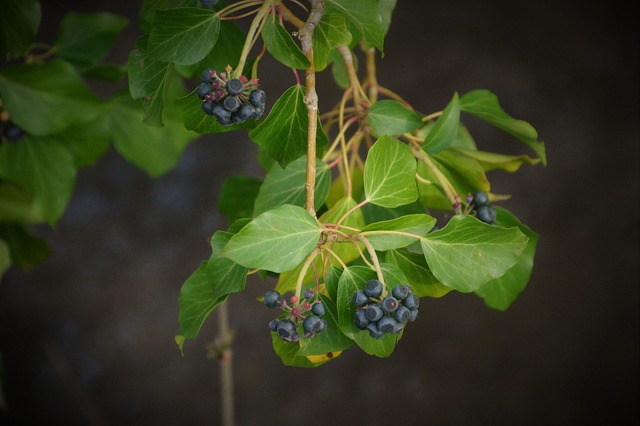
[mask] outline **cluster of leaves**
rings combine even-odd
[[[105,62],[108,53],[130,23],[127,18],[108,12],[80,13],[69,11],[62,20],[53,44],[36,42],[41,19],[40,4],[35,0],[1,0],[0,5],[0,99],[4,110],[10,115],[12,122],[23,131],[18,143],[0,143],[0,277],[12,264],[26,269],[43,260],[50,253],[46,242],[34,236],[32,227],[37,224],[55,225],[63,213],[72,194],[78,169],[92,164],[113,145],[123,157],[152,176],[161,175],[175,165],[187,143],[200,135],[186,129],[178,117],[166,120],[164,129],[143,124],[144,100],[132,95],[139,88],[126,86],[127,64],[113,64]],[[101,93],[92,88],[94,82],[100,82]]]
[[[228,176],[220,192],[219,209],[231,224],[227,230],[216,230],[211,239],[211,253],[184,283],[180,295],[180,334],[175,337],[181,351],[186,340],[196,338],[207,316],[232,293],[244,291],[249,273],[260,273],[266,280],[276,279],[275,290],[283,295],[291,291],[296,301],[307,288],[317,290],[326,309],[326,330],[317,336],[288,342],[272,332],[274,349],[286,365],[313,367],[323,364],[354,344],[370,355],[388,357],[403,334],[390,333],[377,340],[353,323],[357,308],[352,302],[354,293],[363,290],[366,282],[376,278],[388,288],[408,283],[415,296],[437,298],[453,291],[478,294],[489,307],[505,311],[525,287],[532,271],[537,235],[507,210],[494,204],[506,196],[493,193],[486,173],[496,169],[514,173],[523,165],[546,164],[545,147],[530,123],[513,118],[502,109],[496,96],[487,90],[476,90],[459,96],[456,92],[447,106],[431,114],[422,114],[392,91],[378,83],[375,73],[376,56],[381,50],[395,4],[394,0],[325,0],[321,19],[314,25],[312,55],[302,50],[291,34],[300,30],[313,11],[296,8],[301,2],[266,0],[260,2],[240,1],[214,12],[187,6],[156,11],[146,47],[147,54],[163,52],[163,66],[181,68],[197,63],[196,69],[220,65],[213,61],[229,52],[231,44],[218,42],[227,32],[223,27],[235,15],[253,18],[248,32],[239,38],[236,48],[236,77],[251,62],[251,78],[257,78],[258,63],[266,52],[286,67],[318,73],[328,67],[343,95],[340,104],[320,115],[315,139],[310,134],[307,88],[295,83],[274,102],[267,116],[248,129],[248,137],[259,146],[264,179],[247,176]],[[532,150],[536,157],[480,151],[461,119],[465,115],[476,117],[513,136]],[[175,102],[187,128],[203,133],[229,131],[202,115],[195,92]],[[494,224],[483,223],[472,214],[467,195],[480,191],[488,194],[497,215]],[[308,142],[315,140],[315,180],[309,180]],[[194,46],[188,53],[177,45]],[[357,63],[366,63],[364,70],[357,70]],[[248,58],[255,46],[258,56]]]

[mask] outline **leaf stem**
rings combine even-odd
[[[295,292],[295,296],[300,300],[302,285],[307,272],[309,268],[313,262],[316,256],[319,254],[320,250],[319,248],[315,248],[310,254],[305,261],[301,269],[296,282]]]
[[[433,162],[427,153],[422,150],[419,146],[412,144],[412,151],[415,157],[426,165],[436,178],[452,205],[456,214],[460,214],[462,213],[461,209],[460,198],[454,187],[448,179]]]

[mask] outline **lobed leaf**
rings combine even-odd
[[[273,57],[283,64],[291,68],[300,69],[307,69],[310,65],[309,60],[300,49],[287,30],[281,25],[268,18],[262,30],[262,36],[268,51]]]
[[[456,92],[452,99],[427,135],[422,147],[427,152],[431,154],[437,153],[452,146],[455,142],[458,135],[460,112],[460,104],[458,95]]]
[[[423,122],[418,114],[394,100],[381,100],[372,105],[367,115],[367,121],[374,134],[379,135],[398,135],[415,130],[423,126]]]
[[[326,0],[326,13],[341,13],[346,16],[355,27],[361,32],[364,39],[379,50],[383,52],[384,37],[386,28],[379,9],[377,0]]]
[[[318,72],[324,70],[330,61],[331,53],[337,46],[348,45],[353,40],[349,32],[346,23],[346,19],[344,15],[335,13],[324,14],[314,31],[313,40],[314,68]]]
[[[394,219],[372,223],[362,229],[361,235],[365,237],[377,251],[385,251],[405,247],[415,242],[418,238],[427,234],[433,227],[436,223],[436,219],[426,214],[411,214]],[[401,234],[411,234],[416,236],[414,237]]]

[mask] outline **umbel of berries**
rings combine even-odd
[[[488,195],[482,191],[477,191],[473,193],[475,194],[469,196],[469,201],[471,206],[476,213],[476,217],[481,221],[488,224],[495,225],[496,223],[497,213],[494,207],[490,203]]]
[[[395,285],[390,294],[384,295],[384,286],[381,281],[374,279],[367,282],[364,289],[354,293],[352,301],[357,309],[354,317],[354,321],[357,328],[368,331],[371,337],[379,339],[390,333],[399,334],[408,322],[414,322],[418,315],[419,298],[413,293],[408,285]]]
[[[263,90],[258,88],[258,79],[248,80],[245,76],[232,77],[232,67],[227,67],[225,72],[219,73],[215,70],[209,68],[202,73],[201,83],[196,90],[197,95],[202,101],[202,109],[205,114],[214,116],[218,123],[224,126],[235,124],[241,124],[248,120],[258,120],[264,113],[266,101],[266,94]]]
[[[300,328],[306,338],[311,338],[327,329],[327,321],[323,318],[326,312],[325,306],[316,293],[312,290],[308,289],[304,293],[303,297],[291,296],[288,303],[278,291],[272,290],[267,291],[264,298],[264,303],[268,308],[275,309],[277,308],[283,310],[280,315],[269,323],[269,327],[271,331],[277,333],[280,338],[285,342],[300,341]]]

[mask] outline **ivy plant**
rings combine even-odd
[[[263,329],[271,333],[274,350],[286,365],[314,368],[336,358],[353,345],[376,357],[388,357],[431,298],[440,298],[453,291],[476,294],[491,308],[506,311],[527,285],[533,266],[538,235],[499,203],[509,196],[493,191],[487,174],[495,170],[513,173],[524,165],[546,164],[545,147],[533,126],[504,112],[495,93],[483,89],[451,94],[451,100],[438,111],[420,112],[376,77],[396,0],[241,0],[237,1],[187,0],[142,1],[139,18],[142,31],[125,64],[115,65],[100,62],[128,21],[108,13],[66,15],[53,46],[33,44],[39,18],[38,2],[7,0],[2,22],[16,31],[0,34],[0,53],[12,62],[0,70],[0,96],[5,117],[0,155],[0,272],[12,264],[27,265],[40,259],[45,246],[28,233],[28,226],[42,221],[55,226],[71,194],[76,169],[95,162],[111,143],[127,159],[155,177],[174,166],[186,144],[200,134],[242,132],[257,145],[264,178],[228,176],[220,189],[219,212],[229,221],[228,229],[212,230],[210,257],[199,262],[180,290],[177,344],[182,352],[187,339],[196,339],[207,317],[233,293],[245,291],[248,275],[256,274],[272,287],[254,309],[273,309],[273,320]],[[463,123],[472,116],[509,134],[526,152],[520,155],[483,151]],[[266,93],[259,83],[273,77],[260,74],[260,62],[267,56],[278,62],[292,83],[283,93]],[[334,78],[341,100],[330,109],[320,112],[316,82],[322,71]],[[106,99],[99,99],[85,84],[89,78],[121,83],[126,75],[127,90],[116,90]],[[21,130],[19,139],[9,132],[14,126]]]

